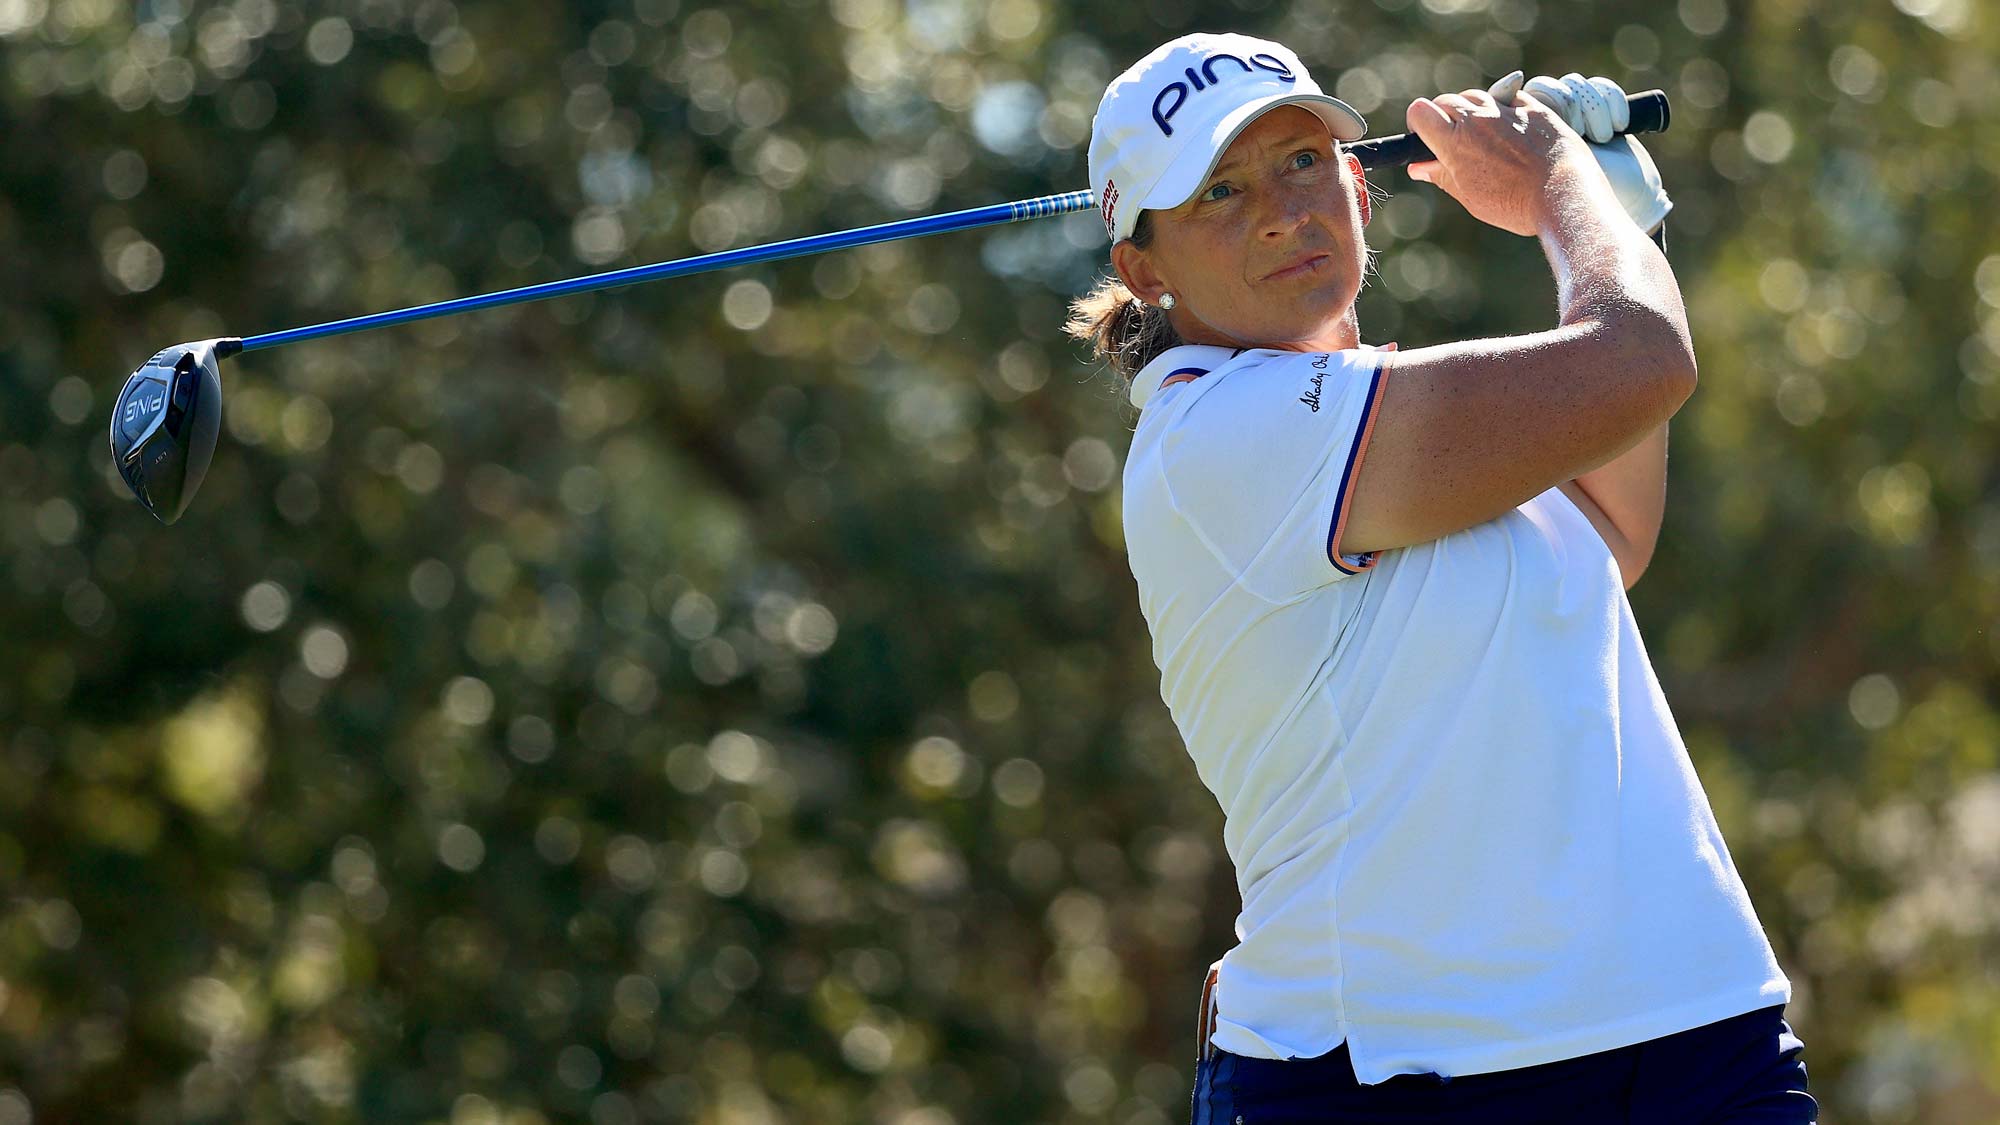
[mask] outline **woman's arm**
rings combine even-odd
[[[1638,444],[1600,468],[1564,483],[1561,488],[1594,525],[1619,565],[1625,588],[1629,590],[1640,578],[1653,556],[1663,519],[1666,491],[1667,425],[1663,424],[1640,440]]]
[[[1664,447],[1659,431],[1695,387],[1696,368],[1679,288],[1663,255],[1627,217],[1581,138],[1538,104],[1500,108],[1481,92],[1413,104],[1408,120],[1440,159],[1412,170],[1441,185],[1487,223],[1541,239],[1557,284],[1561,324],[1545,332],[1400,352],[1387,361],[1379,415],[1356,481],[1339,550],[1361,554],[1423,542],[1494,518],[1549,488],[1580,478],[1603,495],[1591,505],[1633,549],[1656,538],[1658,498],[1643,469],[1658,473]],[[1620,557],[1637,562],[1641,553],[1627,548]]]

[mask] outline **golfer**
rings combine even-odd
[[[1814,1122],[1799,1043],[1781,1017],[1789,994],[1649,664],[1625,593],[1651,559],[1664,507],[1666,424],[1697,383],[1689,330],[1674,275],[1647,233],[1670,205],[1636,142],[1591,146],[1576,127],[1609,141],[1607,82],[1548,79],[1416,100],[1406,118],[1437,158],[1411,168],[1488,224],[1541,241],[1553,273],[1558,322],[1544,331],[1399,351],[1363,345],[1354,305],[1368,266],[1369,194],[1358,162],[1342,150],[1366,128],[1354,109],[1324,94],[1287,47],[1239,35],[1192,35],[1161,46],[1110,84],[1095,118],[1089,158],[1117,277],[1077,303],[1070,328],[1127,378],[1139,414],[1124,475],[1124,531],[1167,702],[1202,779],[1219,800],[1242,900],[1235,945],[1209,974],[1193,1118],[1230,1125],[1288,1122]]]

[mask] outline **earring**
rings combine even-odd
[[[1159,300],[1159,307],[1166,310],[1171,310],[1177,306],[1177,299],[1170,291],[1162,294]]]

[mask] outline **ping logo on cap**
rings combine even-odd
[[[1100,203],[1107,231],[1115,240],[1116,234],[1115,212],[1120,193],[1114,181],[1107,178],[1103,190],[1099,193]]]
[[[1171,119],[1182,107],[1190,96],[1190,83],[1194,92],[1200,92],[1219,82],[1215,67],[1217,61],[1226,60],[1235,63],[1242,69],[1238,72],[1223,72],[1222,77],[1230,77],[1232,73],[1250,73],[1259,69],[1272,73],[1287,82],[1296,81],[1296,75],[1284,61],[1269,53],[1253,53],[1247,60],[1225,52],[1213,52],[1202,60],[1199,74],[1194,66],[1183,69],[1189,82],[1172,81],[1157,92],[1152,102],[1152,117],[1164,136],[1172,136]],[[1176,95],[1174,101],[1163,109],[1161,104],[1170,94]]]

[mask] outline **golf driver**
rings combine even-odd
[[[221,421],[220,361],[237,353],[459,313],[896,240],[1069,213],[1094,206],[1093,193],[1084,190],[899,221],[472,296],[242,338],[222,338],[176,345],[158,352],[130,376],[114,403],[109,439],[117,470],[143,506],[164,524],[172,524],[183,515],[211,463]],[[1399,167],[1434,156],[1415,134],[1399,134],[1347,145],[1365,169]],[[1629,133],[1657,133],[1669,127],[1670,109],[1665,93],[1655,90],[1629,96]]]

